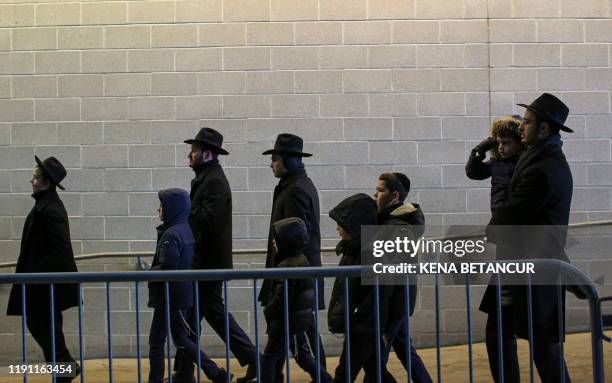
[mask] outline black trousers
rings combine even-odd
[[[225,309],[225,303],[222,295],[223,281],[203,281],[198,283],[199,303],[199,318],[195,319],[195,308],[190,311],[189,320],[191,327],[195,329],[196,320],[200,322],[204,319],[213,329],[220,338],[227,343],[226,334]],[[238,324],[231,313],[228,313],[229,325],[229,334],[230,350],[236,357],[241,366],[256,363],[256,348],[242,328]],[[183,354],[180,349],[176,355],[175,369],[178,376],[193,376],[194,367]],[[192,334],[192,339],[196,339],[195,334]]]
[[[347,345],[346,338],[344,343],[338,366],[336,369],[334,379],[338,383],[345,383],[348,375],[350,378],[350,382],[354,382],[363,367],[365,373],[373,382],[377,382],[377,366],[376,343],[375,335],[371,333],[360,333],[351,329],[350,334],[350,350],[347,349]],[[381,381],[385,383],[396,383],[395,378],[387,371],[386,366],[383,360],[384,352],[386,346],[381,338],[380,342],[381,352]],[[346,365],[347,357],[348,359],[350,354],[350,371],[347,372]]]
[[[534,362],[542,383],[571,383],[570,377],[564,360],[561,353],[561,344],[540,340],[537,333],[534,331],[533,338]],[[517,348],[514,317],[511,306],[502,307],[502,337],[503,363],[504,383],[520,383],[520,373],[517,352]],[[497,315],[488,315],[486,327],[486,343],[490,367],[493,378],[495,382],[499,382],[499,353],[498,349],[499,341],[497,329]]]

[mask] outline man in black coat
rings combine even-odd
[[[529,105],[518,104],[526,109],[521,127],[522,143],[528,147],[517,163],[510,185],[507,201],[495,209],[487,231],[490,239],[496,243],[498,258],[549,258],[569,261],[564,251],[572,194],[572,174],[561,148],[562,144],[559,131],[572,132],[564,123],[569,113],[568,107],[555,96],[545,93]],[[565,324],[559,322],[559,317],[564,318],[564,291],[558,292],[559,286],[534,283],[531,294],[532,306],[534,362],[543,383],[571,381],[561,354],[563,338],[560,328]],[[505,382],[520,382],[515,335],[528,340],[528,288],[524,285],[514,284],[506,285],[502,284],[502,341]],[[497,318],[497,295],[495,285],[490,284],[485,292],[480,309],[489,314],[486,329],[486,341],[492,375],[496,382],[499,380]],[[493,225],[516,225],[511,228],[497,227]]]
[[[26,218],[21,241],[21,248],[16,269],[16,273],[76,272],[77,270],[71,245],[69,223],[66,210],[55,188],[65,189],[60,183],[67,174],[62,164],[53,156],[42,161],[35,156],[36,164],[31,181],[35,205]],[[52,361],[50,301],[50,286],[42,284],[26,285],[26,313],[22,313],[22,294],[21,285],[13,285],[8,303],[7,314],[17,316],[26,315],[27,328],[42,349],[47,363]],[[63,321],[62,311],[79,305],[78,284],[54,284],[55,358],[56,362],[75,362],[66,346],[62,325]],[[57,377],[56,382],[70,382],[73,378]]]
[[[274,268],[273,229],[272,224],[285,218],[294,217],[300,218],[307,225],[309,239],[304,247],[303,252],[311,267],[321,265],[320,249],[321,245],[319,200],[317,191],[312,181],[307,175],[302,161],[302,157],[309,157],[313,154],[303,153],[303,140],[299,137],[291,134],[283,133],[278,136],[273,149],[264,152],[263,155],[272,155],[271,166],[274,176],[280,180],[274,191],[267,249],[266,268]],[[267,306],[270,294],[271,280],[264,280],[258,299],[263,306]],[[318,309],[325,309],[323,281],[321,278],[318,282]],[[313,325],[306,331],[313,347],[316,343],[317,337],[315,327]],[[325,370],[326,363],[322,342],[320,342],[320,362]]]
[[[223,136],[215,130],[206,127],[201,129],[193,140],[188,140],[184,142],[191,145],[190,166],[196,174],[191,183],[191,212],[189,216],[189,223],[196,241],[192,269],[229,269],[233,268],[232,253],[232,202],[230,186],[218,160],[218,155],[229,155],[222,147]],[[200,322],[203,317],[226,343],[225,304],[222,295],[223,281],[202,281],[198,283]],[[242,366],[248,365],[246,376],[237,380],[240,382],[247,382],[256,378],[256,349],[246,334],[240,327],[231,314],[229,314],[229,340],[231,350]],[[177,352],[176,362],[177,381],[191,382],[193,378],[193,364],[186,363],[181,353]],[[192,314],[192,323],[197,319],[193,317],[195,310]]]

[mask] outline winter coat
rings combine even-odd
[[[272,224],[285,218],[292,217],[300,218],[305,222],[309,235],[309,239],[304,248],[303,252],[310,266],[321,266],[320,248],[321,244],[319,199],[316,188],[304,169],[297,169],[296,171],[289,173],[282,178],[274,190],[271,217],[268,240],[266,262],[266,268],[274,267],[274,251],[272,246],[273,232]],[[264,280],[258,299],[263,306],[267,306],[271,288],[270,281]],[[319,309],[325,309],[323,280],[320,278],[318,287],[319,295]]]
[[[229,269],[233,268],[232,251],[232,198],[229,183],[217,159],[213,160],[194,169],[196,176],[191,183],[191,212],[189,216],[189,222],[196,242],[194,260],[192,268],[197,269]]]
[[[465,167],[467,177],[474,180],[484,180],[491,177],[490,206],[492,211],[506,201],[508,191],[515,167],[518,160],[518,156],[506,159],[484,161],[485,155],[480,153],[473,149]]]
[[[16,269],[16,273],[78,272],[75,262],[71,244],[69,222],[66,210],[55,189],[49,189],[34,194],[35,204],[25,220],[21,241],[21,247]],[[50,311],[50,293],[48,284],[32,284],[26,286],[26,314],[48,315]],[[59,283],[54,285],[54,298],[55,310],[62,311],[79,304],[78,294],[78,285],[73,283],[66,284]],[[11,290],[7,310],[7,315],[22,315],[21,285],[15,283]]]
[[[339,266],[352,266],[361,264],[361,225],[376,225],[376,206],[374,200],[366,194],[361,193],[347,198],[331,210],[329,216],[351,236],[351,240],[341,240],[336,248],[337,255],[341,255]],[[349,282],[349,318],[351,330],[367,334],[375,332],[375,313],[374,286],[362,283],[361,277],[350,277]],[[344,278],[339,277],[335,279],[328,311],[328,325],[331,333],[345,333],[345,315],[346,311],[345,298]],[[390,297],[393,291],[394,286],[379,285],[379,293],[379,314],[381,329],[385,326],[387,321]]]
[[[151,270],[190,270],[193,259],[195,241],[188,220],[190,209],[190,202],[188,193],[181,189],[166,189],[158,193],[163,210],[163,224],[157,227],[158,237],[156,251],[152,265]],[[192,282],[188,281],[169,282],[170,305],[171,309],[187,309],[193,305],[193,295]],[[148,306],[154,308],[163,308],[165,300],[165,289],[164,282],[149,282],[149,299]]]
[[[278,250],[274,258],[274,267],[280,268],[301,267],[306,267],[310,266],[302,250],[308,236],[304,222],[298,218],[291,217],[274,223],[273,228]],[[311,279],[299,278],[287,279],[287,297],[288,307],[289,329],[291,333],[303,331],[313,324],[313,311],[315,304],[314,287]],[[284,278],[270,279],[270,294],[267,300],[268,302],[264,309],[269,334],[282,334],[285,327],[284,313],[285,303]]]
[[[569,262],[564,250],[572,195],[573,182],[570,168],[561,149],[562,143],[559,135],[552,135],[539,145],[530,148],[522,154],[515,168],[506,203],[496,209],[487,229],[487,237],[497,245],[499,251],[504,257],[518,259],[551,258]],[[564,290],[559,302],[556,286],[533,284],[532,289],[533,319],[533,331],[541,337],[550,341],[559,341],[559,332],[558,309],[564,310]],[[527,306],[527,288],[523,285],[505,286],[510,290],[513,309],[518,335],[524,338],[528,337]],[[490,284],[485,292],[480,308],[483,311],[492,314],[496,312],[496,287]],[[510,228],[513,240],[503,240],[498,232],[505,228],[496,228],[495,225],[522,225]],[[532,229],[527,225],[542,225]]]

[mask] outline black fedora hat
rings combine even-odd
[[[206,127],[202,127],[199,131],[194,139],[190,139],[183,142],[190,144],[197,143],[201,144],[207,148],[214,151],[219,154],[226,155],[230,154],[226,150],[222,148],[223,136],[217,131],[213,129]]]
[[[50,181],[50,182],[58,187],[62,190],[66,189],[59,183],[67,176],[67,172],[61,162],[54,157],[50,157],[42,161],[35,154],[35,160],[39,168],[43,171]]]
[[[286,154],[299,157],[309,157],[313,154],[302,152],[303,148],[303,140],[298,136],[291,134],[287,133],[283,133],[278,135],[273,148],[262,153],[263,155],[274,154],[276,153],[281,154]]]
[[[536,99],[530,105],[522,104],[517,104],[535,113],[543,118],[547,121],[557,126],[562,130],[566,132],[573,132],[572,129],[564,125],[569,113],[569,108],[559,99],[553,95],[548,93],[544,93]]]

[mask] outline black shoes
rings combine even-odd
[[[250,383],[256,380],[257,378],[257,370],[256,363],[252,363],[248,365],[246,374],[242,377],[237,379],[236,382],[239,383]]]

